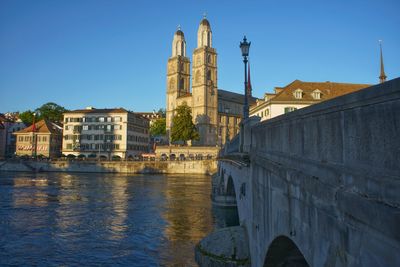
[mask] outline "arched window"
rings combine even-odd
[[[211,72],[209,69],[207,72],[207,80],[211,80]]]
[[[302,99],[303,93],[304,92],[300,89],[296,89],[293,94],[296,99]]]
[[[321,91],[317,89],[313,91],[312,95],[315,100],[320,100],[321,98]]]
[[[207,63],[210,64],[211,64],[211,56],[209,53],[207,56]]]

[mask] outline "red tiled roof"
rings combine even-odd
[[[35,132],[41,133],[60,134],[62,133],[62,128],[56,124],[52,122],[46,120],[42,120],[36,123],[35,124],[36,130]],[[27,133],[32,132],[33,128],[33,123],[32,125],[19,131],[15,132],[16,134],[21,133]]]
[[[368,84],[335,83],[337,82],[305,82],[298,80],[296,80],[284,87],[277,87],[278,89],[282,89],[277,95],[270,100],[272,102],[283,102],[287,101],[306,102],[314,101],[318,102],[323,101],[354,92],[372,86]],[[321,92],[320,99],[313,99],[312,93],[317,89]],[[295,98],[294,93],[298,89],[302,89],[302,98],[300,99]]]
[[[105,109],[97,109],[93,108],[95,109],[82,109],[65,112],[64,114],[79,113],[125,113],[129,112],[127,110],[123,108]]]

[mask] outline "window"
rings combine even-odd
[[[104,122],[105,120],[105,118],[103,117],[99,117],[99,122]]]
[[[293,107],[285,107],[284,112],[285,114],[291,112],[295,110],[297,110],[297,108]]]
[[[18,141],[22,142],[23,140],[23,136],[19,136],[18,139]]]
[[[68,149],[72,149],[72,144],[67,144],[66,147]]]
[[[115,117],[114,120],[116,122],[121,122],[121,117]]]
[[[107,117],[107,122],[112,122],[112,117]]]
[[[179,89],[182,90],[184,89],[184,80],[185,79],[181,78],[179,84]]]
[[[321,91],[317,89],[313,91],[312,96],[315,100],[320,100],[321,98]]]
[[[207,63],[210,64],[211,64],[211,56],[209,53],[207,56]]]
[[[293,96],[297,99],[302,99],[303,93],[304,92],[300,89],[296,89],[293,94],[295,95]]]
[[[65,125],[65,130],[69,130],[69,126],[67,125]]]
[[[206,76],[207,80],[211,80],[211,72],[209,69],[207,72],[207,78]]]
[[[88,125],[83,125],[83,130],[89,130],[89,129]]]

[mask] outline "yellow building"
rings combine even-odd
[[[147,153],[149,149],[149,120],[141,115],[126,110],[122,108],[112,109],[97,109],[89,107],[85,109],[71,111],[64,113],[64,127],[62,153],[65,155],[71,155],[85,157],[101,157],[109,159],[116,158],[128,159],[143,153]]]
[[[336,83],[337,82],[305,82],[298,80],[296,80],[284,87],[275,87],[274,93],[267,93],[264,95],[264,99],[258,99],[250,108],[250,116],[256,116],[260,117],[262,121],[314,104],[360,90],[368,87],[372,85],[366,84]]]
[[[204,17],[199,24],[197,35],[197,47],[194,51],[192,57],[193,62],[192,69],[192,87],[190,90],[190,60],[186,54],[186,41],[183,33],[181,29],[177,30],[174,35],[172,45],[172,56],[168,59],[167,70],[166,126],[168,134],[172,126],[172,121],[176,108],[184,103],[191,107],[193,120],[200,134],[200,140],[193,143],[197,145],[212,146],[224,143],[238,133],[243,110],[244,96],[240,94],[218,89],[217,78],[217,54],[216,49],[212,47],[212,33],[209,21]],[[251,98],[249,103],[253,103],[255,99]]]
[[[16,154],[19,156],[42,156],[52,158],[61,156],[62,131],[62,127],[56,124],[46,120],[42,120],[22,130],[13,133],[16,137]]]

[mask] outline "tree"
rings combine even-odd
[[[21,119],[21,120],[24,124],[29,125],[33,123],[34,112],[30,110],[28,110],[19,114],[19,119]]]
[[[35,110],[37,113],[37,119],[45,119],[54,122],[58,122],[58,123],[62,122],[63,118],[63,113],[67,111],[64,107],[58,105],[58,104],[51,102],[49,102],[45,104]]]
[[[152,125],[150,127],[150,134],[153,136],[162,135],[166,135],[166,118],[158,118],[158,119],[154,121]]]
[[[185,143],[189,140],[199,140],[199,134],[192,120],[191,109],[184,102],[183,105],[177,107],[176,111],[176,115],[172,118],[171,140],[172,142],[179,141],[184,141]]]
[[[162,108],[161,108],[156,112],[163,118],[167,117],[166,116],[166,110]]]

